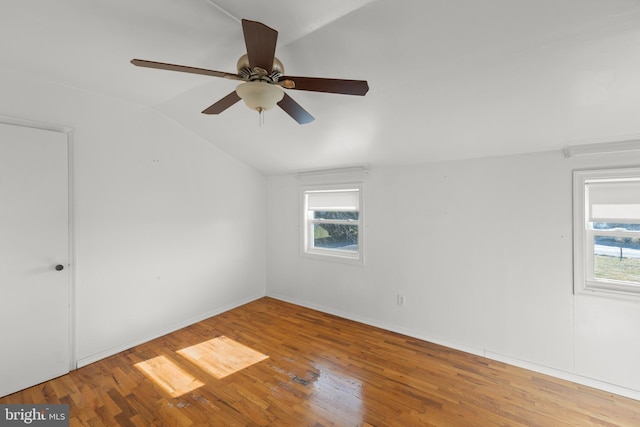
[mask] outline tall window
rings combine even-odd
[[[640,295],[640,168],[611,170],[585,171],[574,171],[574,236],[575,288],[576,292],[603,292]]]
[[[362,225],[363,221],[362,212],[362,186],[358,184],[334,186],[308,187],[303,188],[304,210],[304,234],[303,238],[304,252],[308,254],[340,258],[362,262]]]

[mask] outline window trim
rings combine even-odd
[[[362,182],[354,182],[352,183],[329,184],[315,185],[308,185],[302,186],[300,191],[301,203],[301,254],[305,257],[363,265],[364,261],[364,207],[363,188],[364,186]],[[315,191],[345,191],[343,190],[357,189],[359,198],[358,221],[342,220],[331,220],[331,223],[341,223],[358,226],[358,250],[351,253],[344,251],[327,248],[310,247],[310,237],[313,224],[321,222],[326,222],[329,220],[317,221],[309,221],[308,216],[307,193]]]
[[[613,297],[631,298],[635,299],[640,298],[640,286],[628,284],[628,282],[612,280],[598,280],[594,279],[593,240],[596,235],[632,235],[637,238],[637,233],[618,230],[608,230],[604,231],[590,230],[587,226],[589,219],[589,208],[586,191],[586,185],[590,182],[597,182],[633,180],[640,180],[640,167],[629,167],[629,168],[577,170],[573,171],[573,214],[574,244],[573,250],[574,254],[574,294],[595,295]]]

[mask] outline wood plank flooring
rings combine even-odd
[[[268,298],[264,298],[74,371],[64,376],[0,399],[0,403],[65,403],[70,405],[71,426],[433,426],[640,426],[640,402],[429,343]]]

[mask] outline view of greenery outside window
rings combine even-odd
[[[304,244],[305,254],[323,255],[355,260],[361,260],[361,186],[348,186],[314,187],[304,189],[304,219],[305,223]]]
[[[628,169],[592,171],[578,171],[574,173],[574,188],[577,214],[574,221],[581,221],[575,228],[576,257],[576,277],[581,282],[576,284],[578,290],[601,292],[609,292],[640,295],[640,168]]]
[[[619,281],[640,286],[640,224],[608,223],[590,223],[591,232],[594,236],[594,280],[610,280]]]

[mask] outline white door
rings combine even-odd
[[[70,368],[70,294],[69,251],[68,146],[66,133],[5,124],[0,124],[0,397],[67,373]]]

